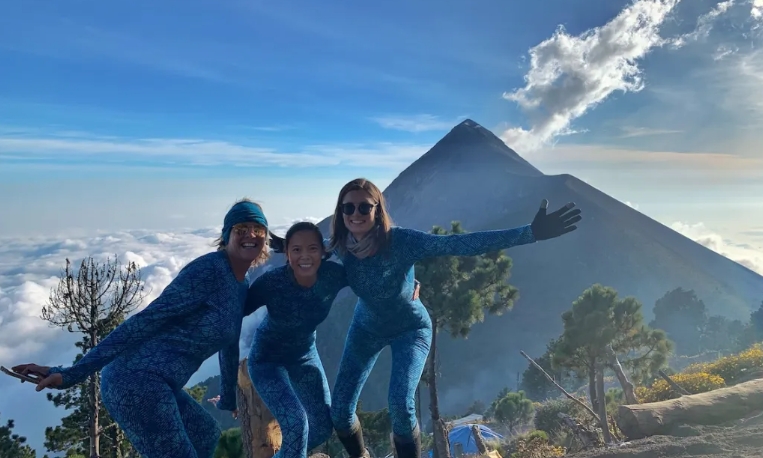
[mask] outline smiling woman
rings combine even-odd
[[[392,365],[389,392],[389,412],[392,425],[392,440],[397,458],[421,458],[420,427],[417,422],[414,396],[430,349],[432,334],[432,322],[423,304],[416,299],[410,300],[410,292],[413,288],[414,266],[419,260],[442,256],[473,256],[561,236],[576,229],[575,224],[581,220],[580,211],[571,202],[551,214],[546,214],[548,201],[544,200],[531,224],[509,229],[442,236],[393,226],[383,194],[377,186],[364,178],[349,181],[340,191],[332,220],[332,231],[329,249],[339,256],[346,270],[347,282],[358,297],[335,384],[331,412],[337,435],[351,458],[360,458],[366,454],[361,425],[355,412],[361,391],[382,349],[387,346],[391,347]]]
[[[336,296],[348,283],[343,265],[328,260],[329,255],[324,248],[323,238],[318,226],[309,222],[298,222],[288,230],[283,240],[273,237],[273,249],[286,253],[286,265],[269,270],[253,281],[249,290],[244,312],[247,316],[264,305],[268,311],[255,333],[248,360],[248,372],[255,388],[282,428],[282,446],[273,458],[305,458],[308,451],[323,443],[331,436],[333,425],[330,414],[331,397],[326,375],[316,347],[316,329],[327,317]],[[418,298],[418,289],[413,289],[412,301]]]
[[[12,368],[17,373],[38,378],[37,391],[48,388],[65,389],[74,386],[101,369],[101,391],[104,404],[111,416],[123,430],[136,450],[145,458],[168,458],[173,457],[212,458],[220,434],[220,427],[216,420],[182,389],[205,360],[219,351],[221,378],[221,393],[218,408],[236,413],[236,388],[243,305],[248,285],[245,276],[250,267],[264,263],[268,258],[268,223],[259,205],[245,199],[236,203],[226,214],[221,235],[217,241],[218,250],[197,258],[184,267],[160,295],[143,310],[126,320],[74,365],[66,368],[24,364]]]

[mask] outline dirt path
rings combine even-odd
[[[567,456],[577,458],[680,458],[687,457],[700,458],[704,457],[753,458],[763,458],[763,414],[761,413],[721,426],[684,426],[672,436],[656,436],[604,449],[604,448],[573,454]]]

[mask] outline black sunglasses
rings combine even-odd
[[[377,205],[370,203],[364,202],[357,205],[358,213],[365,216],[369,215],[371,211]],[[356,208],[355,204],[351,203],[345,203],[341,205],[342,211],[345,215],[350,216],[354,214]]]

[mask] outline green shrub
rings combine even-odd
[[[561,457],[565,455],[565,448],[550,444],[547,435],[541,431],[534,431],[526,435],[517,438],[514,442],[510,458],[550,458]]]
[[[711,375],[715,375],[723,379],[727,384],[731,384],[735,383],[749,373],[763,369],[763,346],[757,344],[752,347],[738,354],[730,355],[709,363],[703,363],[691,365],[683,371],[685,374],[694,373],[706,373]]]
[[[537,430],[543,431],[549,435],[553,435],[559,432],[563,426],[558,416],[559,413],[564,413],[574,418],[583,415],[583,410],[579,405],[568,399],[555,399],[537,405],[535,411],[534,425]]]
[[[678,374],[670,377],[674,382],[692,394],[701,393],[717,389],[725,386],[724,379],[717,375],[701,372],[698,373],[690,373]],[[640,403],[646,403],[663,401],[675,398],[680,395],[675,393],[665,380],[661,379],[648,388],[639,386],[636,390],[636,395]]]

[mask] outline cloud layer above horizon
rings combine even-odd
[[[98,262],[117,255],[122,263],[135,262],[141,269],[147,292],[143,307],[158,296],[187,262],[212,250],[212,243],[219,233],[219,228],[209,228],[185,232],[168,232],[128,231],[88,237],[56,239],[51,237],[30,239],[12,238],[4,239],[0,251],[0,321],[0,360],[3,364],[33,358],[45,364],[61,364],[63,355],[73,355],[72,336],[63,330],[51,327],[40,318],[41,308],[48,299],[51,288],[55,286],[67,258],[76,266],[87,256],[91,256]],[[674,222],[670,227],[697,242],[763,275],[763,252],[749,245],[734,243],[709,230],[701,223],[693,224]],[[275,228],[276,233],[284,233],[288,226]],[[316,218],[305,218],[315,223]]]

